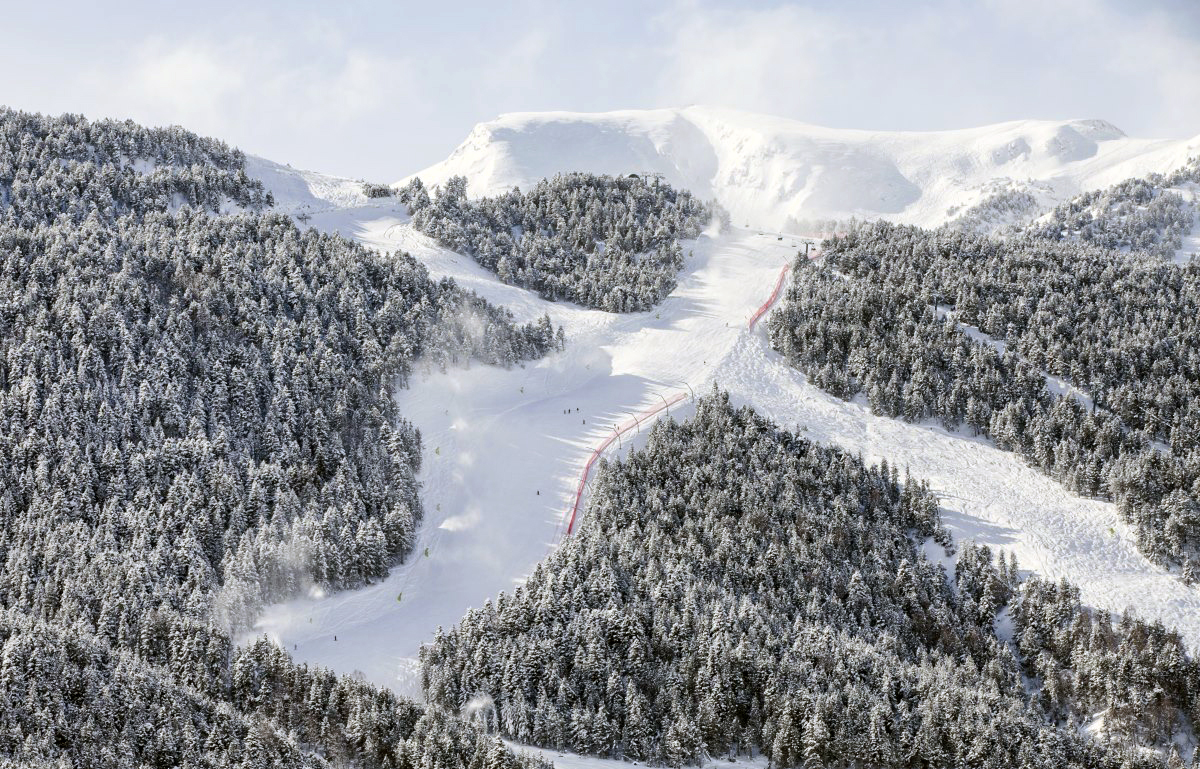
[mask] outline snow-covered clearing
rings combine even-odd
[[[1185,264],[1200,252],[1200,215],[1196,215],[1192,228],[1182,239],[1181,247],[1175,252],[1174,261],[1178,264]],[[1190,182],[1178,187],[1172,188],[1172,192],[1179,194],[1195,208],[1200,208],[1200,184]]]
[[[780,424],[802,430],[811,438],[910,468],[915,477],[928,479],[943,501],[945,521],[956,536],[1015,551],[1023,568],[1050,578],[1066,577],[1080,585],[1085,602],[1117,612],[1135,606],[1140,615],[1180,628],[1193,650],[1200,646],[1200,593],[1141,557],[1111,504],[1079,497],[984,440],[871,415],[861,403],[844,402],[819,391],[769,349],[762,324],[750,331],[748,321],[771,293],[782,268],[802,246],[797,238],[744,229],[707,234],[684,249],[691,252],[675,292],[654,311],[620,316],[542,300],[529,292],[502,284],[468,258],[443,250],[412,229],[401,211],[375,206],[314,213],[313,224],[388,251],[401,248],[414,254],[436,275],[448,275],[528,320],[547,313],[568,332],[566,351],[508,371],[484,366],[421,374],[398,396],[402,413],[423,431],[425,450],[422,480],[426,516],[415,553],[384,582],[360,590],[295,601],[267,610],[258,628],[289,648],[297,658],[345,672],[359,671],[369,680],[420,697],[416,654],[438,626],[453,625],[467,609],[517,585],[558,541],[589,454],[621,425],[680,391],[706,392],[714,383]],[[641,443],[648,425],[644,420],[609,447],[610,455]],[[669,408],[672,417],[687,417],[691,398]]]
[[[619,759],[602,758],[528,746],[517,743],[506,741],[514,751],[532,754],[553,762],[558,769],[627,769],[632,766],[638,766],[641,762],[630,762]],[[704,767],[727,767],[731,769],[766,769],[770,763],[765,756],[760,755],[753,758],[742,756],[732,759],[721,757],[713,757],[703,763]]]
[[[1094,406],[1094,402],[1090,394],[1058,376],[1042,370],[1042,375],[1045,380],[1049,392],[1060,397],[1071,396],[1085,408],[1091,410]],[[1002,340],[998,340],[981,331],[978,327],[955,320],[957,327],[972,340],[989,346],[996,350],[1000,355],[1004,355],[1007,349],[1007,343]],[[938,318],[950,318],[954,320],[954,311],[948,307],[939,305],[933,308]]]
[[[435,275],[447,274],[527,320],[549,313],[554,323],[564,325],[568,338],[567,351],[507,371],[486,366],[418,375],[410,388],[397,393],[402,413],[422,430],[425,452],[421,477],[426,517],[414,555],[382,583],[361,590],[290,602],[267,611],[259,627],[299,656],[346,672],[361,671],[368,679],[419,696],[419,683],[414,676],[416,652],[439,625],[453,625],[467,609],[519,583],[557,542],[573,502],[581,472],[590,453],[624,423],[685,391],[689,397],[669,408],[670,415],[686,415],[692,390],[698,394],[745,334],[747,321],[801,244],[797,239],[745,232],[729,237],[704,236],[684,248],[689,255],[678,289],[653,312],[615,315],[543,300],[526,291],[503,285],[469,259],[440,249],[409,227],[405,215],[371,208],[313,214],[313,225],[337,230],[385,250],[405,249],[417,255]],[[644,419],[613,443],[618,451],[642,441],[649,423]]]

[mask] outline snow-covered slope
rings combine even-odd
[[[707,233],[684,250],[692,252],[672,296],[652,312],[618,316],[545,300],[501,282],[470,259],[447,251],[414,230],[397,199],[365,199],[359,183],[253,160],[251,170],[275,195],[282,210],[309,213],[313,225],[385,251],[408,250],[438,276],[447,275],[528,320],[547,314],[569,334],[566,351],[509,371],[484,366],[415,376],[411,388],[397,393],[401,410],[424,434],[423,497],[427,516],[413,557],[382,583],[357,591],[300,599],[267,611],[259,627],[299,657],[420,696],[416,655],[438,626],[455,624],[466,609],[517,585],[559,540],[579,482],[579,474],[591,451],[640,414],[685,391],[690,397],[669,408],[672,417],[687,417],[691,394],[718,385],[784,426],[799,428],[815,439],[908,467],[941,495],[946,521],[954,534],[1015,552],[1026,570],[1076,582],[1090,605],[1118,612],[1129,607],[1181,630],[1193,651],[1200,649],[1200,591],[1144,559],[1110,503],[1079,497],[984,440],[872,415],[863,404],[842,402],[815,388],[770,350],[762,328],[748,330],[746,322],[769,295],[800,241],[776,232],[743,228],[744,221],[794,221],[841,213],[884,213],[914,221],[941,220],[948,205],[961,205],[999,173],[1040,180],[1039,191],[1107,185],[1127,176],[1172,169],[1198,149],[1187,143],[1127,140],[1105,123],[1023,123],[939,134],[888,134],[823,130],[767,118],[693,109],[586,116],[514,116],[480,127],[454,156],[421,176],[434,183],[454,173],[468,174],[478,195],[574,168],[611,172],[655,170],[702,195],[715,195],[739,216],[732,231]],[[648,425],[644,420],[612,444],[611,455],[640,442]],[[822,200],[831,210],[812,210]]]
[[[256,156],[246,156],[246,174],[262,182],[275,199],[276,209],[294,216],[302,217],[325,211],[359,208],[376,208],[394,205],[395,201],[387,199],[370,199],[363,193],[363,182],[293,168]]]
[[[546,313],[568,333],[567,350],[508,371],[484,366],[415,375],[411,388],[397,392],[401,412],[421,429],[426,447],[421,478],[426,516],[414,556],[383,582],[360,590],[297,600],[268,610],[258,628],[286,646],[299,659],[326,665],[420,697],[416,655],[438,626],[451,626],[469,609],[518,584],[559,540],[587,457],[618,428],[683,391],[689,396],[669,410],[678,419],[690,414],[690,392],[701,393],[716,384],[784,426],[799,428],[812,438],[910,468],[915,477],[928,479],[942,500],[946,522],[955,535],[1016,552],[1024,568],[1050,578],[1066,577],[1079,585],[1088,604],[1117,612],[1134,606],[1140,615],[1179,628],[1193,650],[1200,649],[1200,591],[1145,560],[1110,503],[1079,497],[984,440],[872,415],[864,404],[844,402],[817,389],[770,350],[761,325],[750,331],[746,323],[773,290],[782,266],[796,255],[798,239],[744,228],[708,233],[684,249],[691,252],[674,293],[653,311],[620,316],[548,301],[499,281],[468,258],[446,251],[415,231],[396,200],[364,201],[341,208],[328,199],[351,194],[351,184],[299,172],[267,180],[278,197],[294,182],[309,201],[313,226],[351,236],[383,251],[408,250],[438,276],[447,275],[529,321]],[[642,421],[612,443],[610,456],[641,442],[649,422]]]
[[[526,187],[562,171],[587,171],[612,174],[654,173],[705,198],[715,198],[730,211],[736,225],[800,232],[806,221],[828,218],[885,218],[925,225],[941,224],[953,211],[978,203],[998,181],[1017,186],[1036,183],[1056,201],[1133,176],[1173,170],[1200,151],[1200,135],[1190,140],[1132,139],[1102,120],[1018,121],[962,130],[931,132],[895,132],[829,129],[780,118],[706,107],[599,113],[514,113],[477,125],[464,142],[444,161],[416,174],[427,184],[440,184],[453,175],[467,176],[471,195],[489,195],[517,186]]]

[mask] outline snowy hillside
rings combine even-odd
[[[833,218],[885,218],[922,225],[936,225],[1003,186],[1034,189],[1050,203],[1130,177],[1173,170],[1200,151],[1200,136],[1187,140],[1135,140],[1103,120],[1017,121],[968,129],[934,132],[889,132],[824,128],[786,119],[706,107],[689,108],[595,113],[513,113],[477,126],[446,160],[416,174],[428,185],[440,184],[453,175],[467,176],[471,195],[492,194],[571,170],[613,174],[659,173],[672,185],[718,201],[731,213],[735,224],[795,232],[806,231],[805,222]]]
[[[385,251],[408,250],[436,276],[448,276],[528,321],[546,313],[567,331],[567,350],[511,371],[485,367],[416,376],[409,389],[396,392],[402,411],[423,432],[425,452],[421,481],[426,516],[413,559],[394,569],[386,581],[360,590],[296,600],[267,610],[258,627],[297,656],[420,697],[416,654],[438,626],[452,626],[467,609],[519,584],[560,539],[572,510],[582,470],[595,448],[608,444],[608,456],[638,444],[667,401],[672,418],[690,416],[690,396],[717,385],[783,426],[800,428],[808,437],[909,468],[915,477],[928,479],[941,500],[945,520],[954,535],[1015,552],[1023,568],[1049,579],[1064,577],[1080,585],[1087,604],[1119,612],[1129,607],[1180,630],[1193,650],[1200,644],[1200,593],[1142,556],[1111,502],[1082,498],[983,439],[872,415],[863,402],[844,402],[819,390],[771,350],[761,326],[747,327],[777,286],[781,270],[801,246],[800,240],[764,230],[709,232],[684,247],[689,256],[675,291],[655,311],[617,315],[544,300],[528,291],[503,284],[468,257],[447,251],[416,231],[397,200],[352,200],[356,183],[275,168],[262,179],[284,205],[292,204],[283,181],[312,205],[311,224]],[[930,557],[943,558],[940,548],[930,547]]]

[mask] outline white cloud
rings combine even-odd
[[[190,123],[195,121],[212,122],[220,119],[225,103],[246,88],[243,74],[231,60],[206,47],[192,43],[174,47],[167,46],[161,41],[153,41],[140,51],[130,76],[120,81],[126,83],[127,96],[141,107],[166,114],[179,115],[179,122]]]
[[[1200,23],[1194,0],[925,0],[919,2],[763,0],[741,5],[718,0],[615,0],[602,6],[519,0],[506,6],[378,5],[366,12],[334,5],[240,8],[187,17],[87,5],[63,20],[37,4],[22,4],[0,55],[0,68],[19,73],[0,84],[0,101],[26,109],[131,118],[149,124],[177,123],[283,162],[337,173],[397,179],[448,154],[476,122],[510,111],[553,109],[599,110],[709,102],[840,127],[933,129],[1025,118],[1101,117],[1137,136],[1190,136],[1200,133]],[[50,48],[38,30],[57,23]]]
[[[836,26],[813,12],[793,7],[748,12],[705,8],[695,3],[685,3],[664,16],[662,24],[676,26],[668,48],[669,56],[659,78],[659,86],[668,100],[682,103],[715,102],[768,112],[782,101],[790,111],[801,107],[818,87],[821,67],[816,58],[830,48],[839,31]]]
[[[1164,13],[1158,12],[1148,15],[1130,35],[1124,28],[1116,41],[1116,53],[1112,61],[1112,69],[1118,72],[1132,73],[1140,80],[1144,95],[1144,108],[1146,124],[1164,126],[1170,133],[1181,136],[1200,135],[1200,41],[1180,34],[1178,25]]]
[[[336,35],[327,34],[304,39],[266,42],[245,36],[217,40],[201,38],[175,42],[154,38],[133,49],[126,60],[85,74],[84,83],[106,94],[104,114],[130,117],[149,124],[180,124],[198,132],[219,137],[253,151],[274,153],[276,159],[300,161],[321,142],[346,141],[345,133],[360,133],[369,123],[371,135],[379,137],[396,115],[420,114],[419,78],[411,62],[405,58],[352,48]]]
[[[482,77],[485,87],[505,93],[534,91],[539,87],[548,69],[553,69],[553,64],[547,66],[546,58],[550,50],[551,31],[545,26],[528,30],[510,42],[503,43],[490,53],[494,58],[485,69]]]
[[[665,63],[658,79],[658,99],[665,103],[710,102],[841,126],[931,129],[1030,117],[1105,117],[1137,135],[1191,135],[1200,132],[1200,40],[1186,34],[1167,12],[1124,9],[1084,0],[996,0],[981,4],[946,0],[918,5],[790,5],[746,10],[712,6],[693,0],[679,3],[661,19],[667,38]]]

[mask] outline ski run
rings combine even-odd
[[[1178,628],[1193,651],[1200,647],[1200,591],[1142,557],[1111,503],[1079,497],[981,437],[872,415],[863,402],[843,402],[810,385],[771,350],[759,318],[778,296],[784,271],[805,245],[800,237],[741,227],[707,233],[685,245],[686,263],[675,292],[651,312],[616,315],[543,300],[530,292],[503,284],[468,258],[440,248],[413,229],[396,201],[364,202],[331,179],[268,167],[260,170],[277,190],[286,173],[289,192],[277,197],[310,215],[312,226],[341,233],[383,251],[408,250],[436,276],[448,276],[527,321],[547,314],[567,332],[566,350],[509,371],[485,366],[418,373],[408,389],[396,391],[401,412],[422,431],[424,450],[421,480],[425,516],[414,552],[386,580],[359,590],[303,598],[269,608],[255,629],[288,649],[296,659],[333,668],[420,699],[418,652],[439,627],[451,627],[469,609],[516,587],[586,513],[587,483],[597,456],[615,457],[640,443],[656,418],[687,419],[693,397],[718,386],[784,427],[799,429],[814,440],[843,447],[873,462],[885,459],[929,481],[941,500],[944,521],[955,537],[1014,552],[1022,568],[1049,579],[1067,578],[1079,586],[1086,604],[1117,612],[1136,606],[1138,616]],[[953,560],[931,542],[927,554],[949,566]]]

